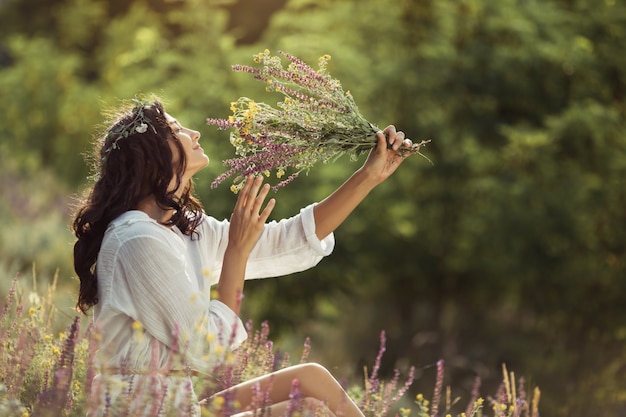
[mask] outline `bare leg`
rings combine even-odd
[[[337,381],[325,367],[312,363],[306,363],[289,367],[242,383],[215,394],[214,397],[230,393],[239,402],[242,411],[249,411],[253,400],[254,388],[257,383],[261,392],[266,392],[269,388],[269,398],[272,404],[278,405],[286,402],[289,398],[294,380],[298,380],[300,395],[311,399],[325,402],[330,412],[337,416],[344,417],[363,417],[364,415],[358,407],[349,397]]]

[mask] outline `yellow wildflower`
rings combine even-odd
[[[286,172],[282,169],[280,168],[278,169],[277,169],[276,173],[276,177],[279,178],[283,177],[285,173]]]
[[[264,173],[263,174],[267,177],[271,176],[270,175],[270,171],[266,170],[262,172]]]
[[[224,397],[220,396],[218,396],[214,398],[212,402],[212,406],[216,409],[221,409],[225,403],[225,401]]]
[[[252,101],[250,101],[248,105],[249,111],[250,116],[253,116],[258,113],[258,107],[256,102]]]
[[[424,400],[423,394],[421,393],[420,393],[416,395],[416,400],[420,402]]]

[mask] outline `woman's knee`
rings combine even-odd
[[[300,388],[306,396],[306,394],[319,391],[320,389],[325,390],[330,388],[338,384],[336,380],[328,370],[322,365],[315,363],[304,363],[306,364],[297,365],[298,368],[295,373],[295,377],[299,382]]]
[[[309,377],[320,378],[333,378],[330,372],[323,366],[317,363],[303,363],[305,364],[295,365],[299,368],[298,372]]]

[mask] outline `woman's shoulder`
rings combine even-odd
[[[124,213],[112,221],[107,228],[106,235],[112,236],[113,235],[124,241],[134,238],[145,237],[154,237],[158,239],[166,238],[174,233],[166,226],[162,225],[142,211],[138,210],[131,210]]]
[[[205,232],[211,233],[215,233],[221,230],[227,230],[229,226],[229,222],[227,219],[219,220],[205,213],[202,213],[202,219],[198,226],[198,230],[201,235]]]
[[[140,210],[130,210],[123,213],[112,221],[110,223],[108,227],[109,229],[116,228],[125,227],[123,228],[136,226],[137,227],[158,225],[158,223],[146,213]]]

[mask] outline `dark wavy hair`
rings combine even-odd
[[[77,240],[74,246],[74,268],[80,280],[77,308],[85,314],[92,307],[98,303],[98,289],[96,268],[97,258],[107,226],[113,220],[125,212],[135,208],[142,199],[152,194],[161,208],[174,210],[174,215],[163,224],[170,226],[176,226],[186,235],[192,235],[201,221],[202,205],[193,194],[193,183],[184,184],[184,192],[180,198],[174,192],[181,186],[182,178],[186,165],[185,152],[167,121],[164,109],[159,100],[154,100],[144,105],[127,106],[111,116],[106,131],[96,143],[94,159],[95,181],[78,205],[72,227]],[[149,128],[140,134],[131,126],[136,125],[139,111],[143,120],[147,119]],[[170,142],[177,148],[179,157],[174,162]],[[114,132],[128,132],[122,138]]]

